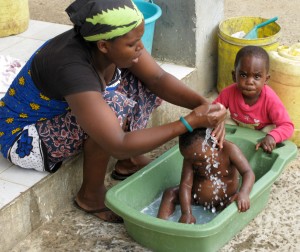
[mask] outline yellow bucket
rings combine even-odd
[[[267,51],[276,50],[279,45],[278,39],[279,41],[281,27],[276,23],[274,22],[257,30],[258,34],[258,38],[250,40],[236,37],[232,37],[232,34],[242,31],[247,34],[254,26],[267,20],[267,19],[259,17],[235,17],[224,20],[220,23],[218,31],[218,75],[217,88],[219,92],[224,88],[232,83],[232,74],[231,74],[234,69],[234,63],[235,57],[238,51],[243,47],[249,45],[261,46]]]
[[[28,0],[0,0],[0,37],[3,37],[11,35],[18,34],[24,31],[28,28],[29,20],[29,11]]]
[[[299,148],[300,146],[300,42],[290,47],[286,46],[279,46],[276,51],[269,52],[270,58],[270,73],[271,77],[269,83],[272,88],[277,94],[280,98],[285,106],[295,126],[295,131],[291,139]]]

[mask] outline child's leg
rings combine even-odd
[[[177,186],[175,187],[169,188],[164,191],[159,209],[157,217],[163,219],[167,220],[169,217],[175,210],[176,205],[179,204],[179,187]]]

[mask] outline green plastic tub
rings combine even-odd
[[[106,201],[106,205],[119,215],[123,217],[125,226],[127,231],[132,238],[143,246],[151,249],[154,251],[181,251],[194,251],[209,252],[216,251],[223,246],[258,214],[262,211],[268,202],[271,186],[281,173],[288,162],[295,158],[297,153],[297,146],[288,140],[278,145],[276,149],[270,154],[265,153],[260,149],[255,152],[255,143],[265,135],[262,132],[230,125],[226,127],[226,139],[233,142],[239,146],[249,161],[256,176],[256,181],[250,195],[251,203],[251,207],[246,213],[239,213],[235,202],[222,211],[208,223],[191,225],[162,220],[140,212],[141,210],[150,205],[162,192],[165,188],[179,184],[181,174],[182,158],[177,145],[168,151],[144,168],[132,176],[116,185],[107,192]]]

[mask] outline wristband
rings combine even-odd
[[[182,122],[189,132],[193,132],[193,129],[190,124],[186,121],[184,117],[180,116],[180,121]]]

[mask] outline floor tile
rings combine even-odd
[[[0,179],[8,181],[14,183],[29,187],[32,186],[50,173],[46,172],[39,172],[32,169],[24,169],[14,165],[12,166],[1,173],[0,174]]]
[[[0,52],[3,55],[8,55],[15,58],[25,61],[29,59],[32,54],[44,43],[44,41],[31,39],[21,38],[23,39],[13,46],[8,48],[3,51]]]
[[[47,31],[47,30],[52,24],[52,23],[35,20],[30,20],[29,23],[28,29],[22,33],[18,34],[18,37],[27,38],[37,39],[36,35],[42,32]]]
[[[17,36],[7,36],[9,37],[4,37],[0,38],[0,54],[2,54],[3,55],[6,49],[14,47],[15,44],[19,43],[25,39]]]
[[[25,191],[29,188],[23,185],[20,185],[13,183],[0,179],[0,208],[4,207],[7,204],[20,195],[20,193]]]
[[[14,164],[12,164],[7,160],[0,154],[0,173],[2,172],[13,165]]]
[[[34,39],[43,40],[45,41],[68,30],[69,30],[73,27],[69,25],[56,24],[52,23],[44,29],[34,34],[33,35]]]
[[[191,68],[189,67],[177,65],[169,63],[163,63],[161,66],[165,71],[170,73],[179,79],[183,79],[185,77],[193,71],[195,70],[195,68]]]

